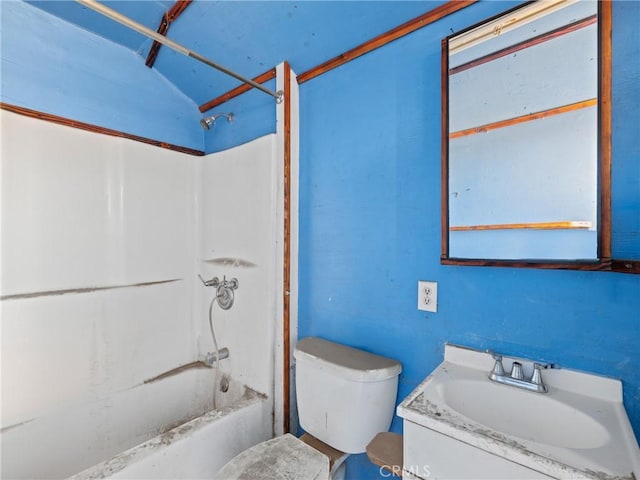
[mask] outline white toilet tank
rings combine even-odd
[[[296,362],[296,392],[299,420],[303,429],[325,443],[346,453],[362,453],[377,433],[388,431],[394,413],[399,375],[402,369],[398,361],[311,336],[299,341],[293,351]]]

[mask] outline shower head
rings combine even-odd
[[[233,113],[218,113],[202,119],[200,120],[200,124],[205,130],[209,130],[219,117],[226,117],[229,123],[233,122],[234,117]]]

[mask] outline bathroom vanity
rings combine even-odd
[[[551,368],[541,369],[546,393],[489,380],[497,362],[492,354],[453,345],[446,345],[444,360],[398,407],[397,412],[404,421],[404,444],[403,477],[411,479],[527,479],[560,478],[610,480],[632,480],[640,477],[640,451],[622,402],[621,381],[566,369]],[[537,377],[540,372],[534,374],[534,363],[527,360],[505,357],[502,361],[506,372],[521,369],[525,378]]]

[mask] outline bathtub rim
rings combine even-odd
[[[240,399],[230,405],[207,411],[203,414],[165,431],[141,443],[119,453],[110,458],[89,467],[66,478],[66,480],[95,480],[108,478],[123,470],[132,464],[145,459],[161,449],[173,444],[187,439],[197,431],[233,413],[255,404],[268,401],[268,396],[244,385],[244,392]]]

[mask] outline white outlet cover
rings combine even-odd
[[[429,281],[418,281],[418,309],[424,311],[437,312],[437,282]]]

